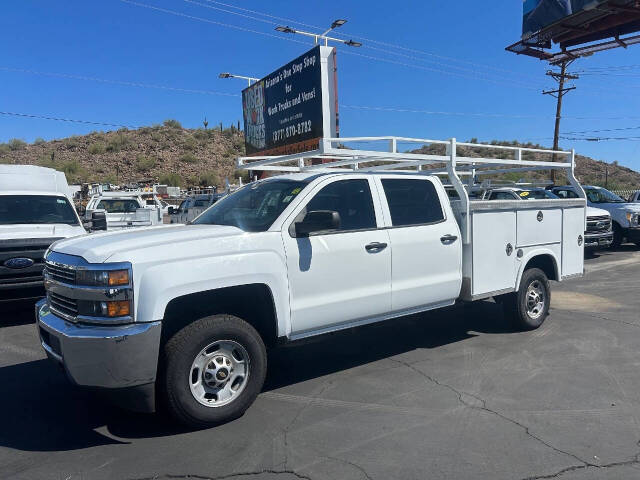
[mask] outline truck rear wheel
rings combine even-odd
[[[229,315],[216,315],[200,319],[179,331],[166,343],[163,353],[163,370],[160,377],[162,394],[169,412],[181,423],[194,427],[207,427],[223,423],[241,416],[252,403],[261,390],[265,379],[267,364],[265,345],[257,331],[248,323],[237,317]]]
[[[537,328],[543,324],[549,312],[551,297],[551,292],[548,279],[543,271],[537,268],[532,268],[525,271],[522,277],[518,291],[504,296],[503,305],[506,315],[510,316],[516,328],[523,330],[532,330]]]

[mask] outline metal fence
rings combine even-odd
[[[636,190],[612,190],[612,192],[624,199],[627,200]]]

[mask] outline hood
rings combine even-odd
[[[187,243],[191,241],[215,239],[245,234],[242,230],[231,226],[209,225],[168,225],[160,226],[136,228],[111,232],[90,234],[82,237],[56,242],[53,250],[60,253],[80,256],[90,263],[101,263],[106,262],[116,253],[119,258],[133,255],[136,251],[140,251],[154,247],[165,246],[170,249],[184,250],[189,248]]]
[[[605,216],[610,217],[610,215],[608,211],[603,209],[598,208],[589,206],[587,206],[587,217]]]
[[[606,204],[608,205],[613,209],[624,212],[631,212],[640,213],[640,203],[609,203],[611,204]]]
[[[13,224],[11,225],[0,225],[0,240],[15,239],[40,238],[67,238],[85,234],[86,232],[83,227],[79,225],[57,224]]]

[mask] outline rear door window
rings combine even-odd
[[[381,179],[382,184],[390,211],[393,226],[397,227],[428,224],[444,221],[444,213],[435,187],[431,181],[415,179]]]

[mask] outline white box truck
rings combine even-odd
[[[2,303],[20,300],[32,300],[44,296],[42,271],[44,266],[43,256],[46,249],[56,240],[85,234],[86,232],[73,206],[68,185],[64,173],[52,169],[29,165],[0,165],[0,309]]]
[[[262,388],[267,368],[266,347],[467,301],[494,297],[502,303],[518,329],[537,329],[550,311],[550,281],[582,275],[585,222],[585,196],[573,174],[574,152],[556,152],[565,162],[521,161],[524,152],[540,150],[472,144],[490,153],[500,148],[515,155],[513,159],[457,157],[455,141],[383,138],[388,151],[345,149],[336,144],[374,139],[324,139],[313,152],[277,157],[239,158],[238,168],[286,172],[245,186],[213,205],[188,225],[136,229],[57,242],[46,255],[46,299],[37,304],[36,313],[42,346],[51,359],[63,365],[70,380],[79,385],[109,389],[138,410],[153,411],[159,397],[177,419],[191,425],[212,425],[238,417],[250,406]],[[470,201],[461,177],[542,168],[564,169],[581,197],[572,200],[552,199],[529,201]],[[447,144],[446,155],[429,155],[397,152],[397,141]],[[459,197],[451,200],[440,178],[445,175]],[[430,163],[444,168],[422,171]]]

